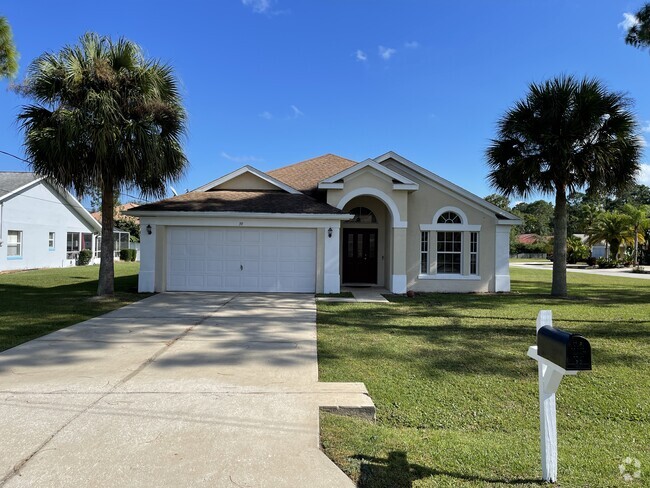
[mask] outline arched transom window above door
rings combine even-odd
[[[443,224],[462,224],[462,220],[460,216],[456,213],[451,211],[446,211],[439,216],[436,223]]]
[[[354,216],[354,218],[348,222],[354,223],[369,224],[373,224],[377,223],[377,219],[373,212],[369,209],[365,207],[355,207],[348,212]]]

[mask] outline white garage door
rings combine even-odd
[[[234,291],[257,292],[314,292],[316,276],[316,231],[312,229],[259,229],[180,227],[168,227],[167,290],[172,291]]]

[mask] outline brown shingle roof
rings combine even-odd
[[[317,190],[318,184],[320,181],[336,174],[357,164],[356,162],[333,154],[324,155],[267,172],[267,174],[302,192],[311,193]]]
[[[129,210],[135,208],[139,206],[139,204],[130,202],[125,204],[121,205],[115,207],[114,212],[114,216],[117,220],[117,218],[128,217],[123,213]],[[96,220],[101,223],[102,215],[102,211],[91,212],[91,216]]]
[[[341,210],[303,194],[291,194],[281,191],[215,191],[199,192],[195,191],[149,204],[139,206],[136,210],[141,211],[225,212],[278,213],[320,214],[344,214]]]

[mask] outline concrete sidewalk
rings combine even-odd
[[[567,266],[567,272],[618,277],[636,279],[650,279],[650,274],[640,273],[633,273],[631,268],[612,268],[608,269],[573,267],[570,265]],[[545,261],[543,262],[509,263],[511,267],[530,269],[552,270],[553,268],[552,262]],[[645,266],[645,270],[650,267]]]
[[[187,293],[157,295],[110,313],[0,353],[0,486],[95,487],[111,486],[322,487],[354,486],[351,481],[319,450],[318,407],[374,416],[374,406],[362,384],[318,383],[314,297],[307,295],[266,295]]]

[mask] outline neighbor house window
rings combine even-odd
[[[421,232],[421,250],[420,257],[421,255],[420,270],[421,274],[429,274],[429,232]]]
[[[462,232],[437,232],[437,273],[442,274],[461,274],[462,250]]]
[[[22,231],[10,230],[8,232],[7,255],[10,258],[18,258],[22,257],[23,253],[22,242]]]
[[[55,232],[49,232],[48,237],[48,247],[50,251],[54,251],[55,249]]]
[[[478,275],[478,232],[470,232],[470,270],[469,275]]]

